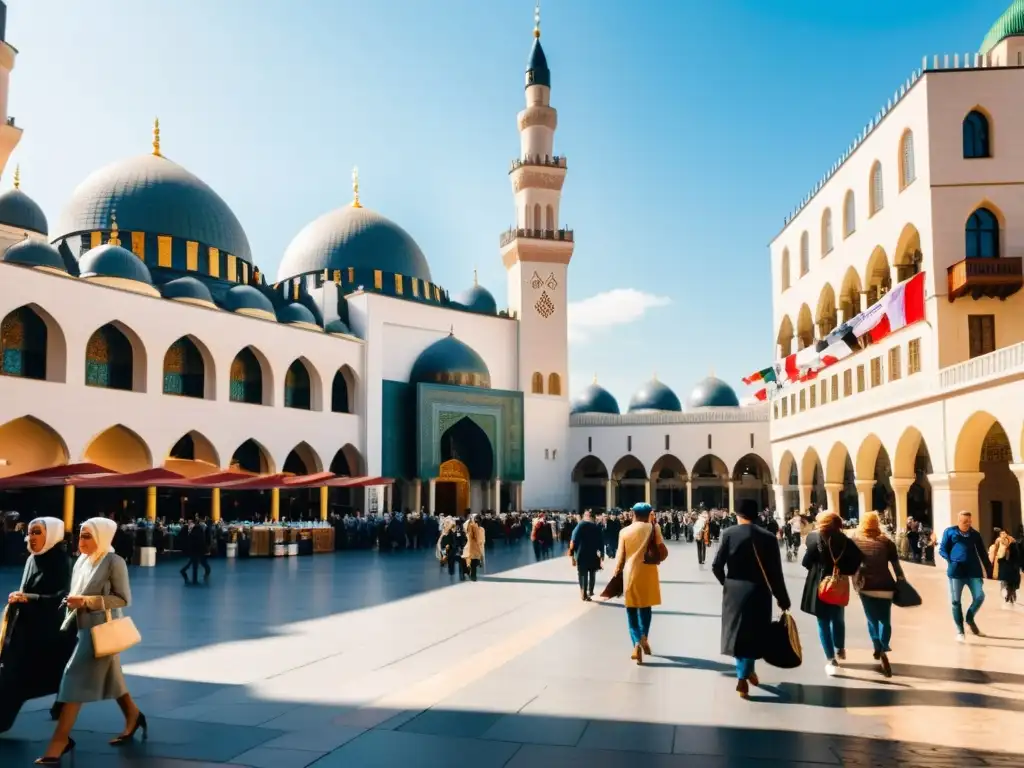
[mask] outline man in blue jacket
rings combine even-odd
[[[948,562],[947,570],[950,586],[953,618],[956,625],[958,642],[965,642],[964,617],[961,601],[962,593],[965,586],[970,590],[972,602],[966,613],[966,622],[974,635],[981,636],[981,632],[976,623],[975,618],[984,601],[984,580],[990,569],[986,550],[980,534],[972,526],[972,513],[962,510],[958,516],[958,525],[948,527],[943,533],[938,553]]]
[[[595,588],[596,572],[600,569],[604,554],[603,538],[601,529],[593,520],[592,510],[585,510],[582,521],[573,530],[570,546],[570,553],[573,563],[577,568],[582,600],[588,601],[592,600]]]

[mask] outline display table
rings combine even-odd
[[[316,554],[329,552],[333,552],[335,548],[335,531],[333,527],[327,527],[325,528],[317,528],[311,529],[312,533],[312,552]]]

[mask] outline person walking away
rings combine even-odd
[[[77,626],[77,644],[62,678],[58,699],[63,705],[57,725],[44,755],[35,762],[42,765],[58,765],[62,756],[74,750],[76,744],[70,735],[83,703],[111,699],[115,699],[125,718],[125,727],[121,734],[110,741],[113,746],[127,745],[141,727],[144,739],[148,733],[147,719],[130,696],[121,668],[119,654],[99,658],[95,656],[91,630],[106,621],[105,611],[111,611],[119,617],[122,610],[132,603],[127,566],[111,549],[117,525],[107,518],[93,518],[83,523],[79,533],[80,556],[73,568],[70,593],[66,600],[67,612],[62,624],[62,631]]]
[[[972,527],[972,514],[965,510],[958,512],[958,525],[945,528],[938,551],[947,562],[947,576],[950,587],[952,613],[956,629],[958,642],[966,642],[964,626],[965,620],[974,635],[981,636],[983,632],[977,627],[976,617],[984,601],[984,579],[990,572],[987,554],[980,533]],[[965,586],[970,590],[972,602],[964,617],[961,600]]]
[[[591,601],[594,593],[597,572],[601,567],[604,553],[602,529],[593,521],[593,514],[591,510],[586,510],[581,521],[575,526],[570,544],[570,553],[573,564],[577,570],[579,586],[582,600]]]
[[[710,543],[710,528],[707,513],[703,513],[698,518],[694,526],[694,535],[697,545],[697,550],[698,562],[701,566],[705,565],[707,549]]]
[[[825,670],[830,677],[837,673],[840,661],[845,660],[845,607],[849,598],[849,578],[844,578],[854,575],[860,567],[863,558],[859,548],[843,533],[842,520],[836,512],[826,511],[817,514],[815,530],[809,533],[805,541],[806,547],[802,562],[803,567],[808,570],[802,595],[801,608],[804,612],[815,616],[818,624],[819,638],[827,662]],[[822,584],[825,579],[835,580],[840,585],[845,581],[846,601],[840,604],[823,600],[820,595]],[[838,586],[836,592],[841,592],[842,586]]]
[[[544,514],[540,514],[534,521],[531,530],[530,536],[535,556],[535,560],[539,562],[542,558],[543,544],[542,528],[547,524]]]
[[[882,674],[889,679],[892,673],[888,655],[890,651],[892,603],[897,581],[905,579],[896,545],[882,530],[880,517],[876,511],[869,511],[861,518],[854,541],[863,555],[863,561],[856,577],[860,598],[867,622],[868,633],[873,645],[873,657],[880,662]]]
[[[613,558],[617,557],[617,550],[619,539],[619,535],[622,529],[622,524],[619,518],[617,511],[611,509],[606,515],[606,522],[605,531],[608,557]]]
[[[757,513],[757,503],[751,499],[745,499],[737,513],[737,525],[731,527],[724,533],[712,565],[712,571],[723,587],[722,604],[721,653],[734,657],[737,677],[736,689],[742,699],[749,698],[749,687],[759,685],[754,662],[763,657],[762,642],[772,621],[772,596],[782,611],[789,611],[790,601],[782,571],[780,550],[774,536],[754,523]]]
[[[996,529],[996,538],[989,550],[989,560],[992,565],[993,578],[1001,582],[1001,591],[1004,602],[1003,607],[1010,610],[1016,602],[1016,594],[1020,586],[1022,565],[1020,544],[1004,530]]]
[[[204,582],[208,582],[211,570],[207,560],[208,545],[206,532],[204,526],[198,521],[192,521],[188,530],[186,542],[188,561],[180,572],[186,585],[190,583],[186,572],[191,568],[193,585],[197,584],[198,568],[201,563],[204,570]]]
[[[645,503],[637,503],[632,509],[634,522],[620,530],[617,545],[617,558],[614,572],[623,574],[623,592],[630,637],[634,647],[631,659],[642,665],[643,654],[652,654],[649,638],[653,607],[661,604],[660,583],[658,565],[645,562],[645,554],[652,536],[660,563],[668,557],[668,551],[658,526],[652,523],[652,507]]]
[[[446,566],[450,577],[454,576],[458,557],[456,524],[455,519],[447,515],[443,521],[441,532],[436,544],[436,554],[442,569]]]
[[[64,526],[61,520],[47,517],[32,520],[28,527],[27,546],[29,553],[19,589],[8,596],[6,613],[0,635],[0,734],[9,730],[25,701],[57,693],[65,666],[76,642],[73,634],[60,631],[64,616],[60,608],[70,589],[71,567],[64,544]],[[55,720],[61,708],[55,704],[50,716]]]
[[[479,515],[475,514],[468,519],[465,528],[466,541],[462,556],[471,581],[477,581],[477,571],[484,559],[485,545],[485,532],[480,522]]]

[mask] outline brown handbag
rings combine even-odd
[[[656,527],[656,523],[652,522],[652,527],[647,542],[643,560],[644,564],[653,565],[658,565],[666,559],[667,555],[667,547],[664,553],[662,551],[663,546],[659,546],[657,540]]]

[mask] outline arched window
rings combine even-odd
[[[132,387],[133,371],[133,352],[130,341],[119,329],[112,325],[105,325],[94,332],[87,343],[86,352],[86,385],[96,387],[131,391]]]
[[[559,374],[555,373],[551,373],[548,378],[548,394],[555,396],[561,396],[561,383]]]
[[[232,363],[230,374],[230,400],[238,403],[263,404],[263,393],[262,370],[259,362],[252,351],[247,347],[238,353]]]
[[[531,390],[532,394],[544,394],[544,382],[543,375],[539,372],[534,372],[532,376],[532,385]]]
[[[988,118],[981,112],[973,109],[964,119],[962,128],[963,132],[963,157],[968,159],[991,157],[990,138],[990,128]]]
[[[187,337],[182,337],[169,347],[165,354],[163,368],[163,393],[203,399],[205,392],[205,370],[203,358],[195,344]]]
[[[982,207],[975,210],[968,219],[965,231],[966,240],[965,247],[965,258],[999,258],[999,226],[997,217],[987,208]]]
[[[806,230],[801,234],[800,247],[800,275],[801,277],[807,273],[809,269],[809,236]]]
[[[43,320],[30,307],[20,307],[7,315],[0,323],[0,375],[14,376],[42,380],[46,378],[47,328]]]
[[[790,287],[790,256],[788,248],[783,250],[781,261],[781,290],[784,291]]]
[[[821,235],[821,255],[825,256],[833,250],[832,213],[830,208],[826,208],[822,216]]]
[[[871,170],[870,179],[870,186],[869,209],[872,216],[884,208],[884,192],[882,170],[881,162],[876,161]]]
[[[848,190],[845,197],[844,204],[843,229],[844,239],[848,237],[856,231],[856,209],[855,196],[852,190]]]
[[[910,185],[916,179],[913,136],[911,131],[907,130],[902,137],[901,144],[900,158],[901,180],[901,190]]]
[[[284,403],[285,407],[307,410],[311,410],[311,387],[309,373],[305,366],[300,360],[296,360],[291,365],[286,373],[285,384]]]
[[[349,378],[346,374],[345,370],[338,370],[335,375],[332,386],[331,411],[337,413],[351,413],[352,401],[352,395],[355,393],[350,392],[350,385]]]
[[[555,224],[555,220],[554,209],[552,205],[548,205],[546,208],[546,226],[547,230],[552,231],[556,229]]]
[[[535,204],[533,209],[534,211],[534,228],[537,230],[542,230],[544,225],[543,226],[543,221],[541,208],[540,204]]]

